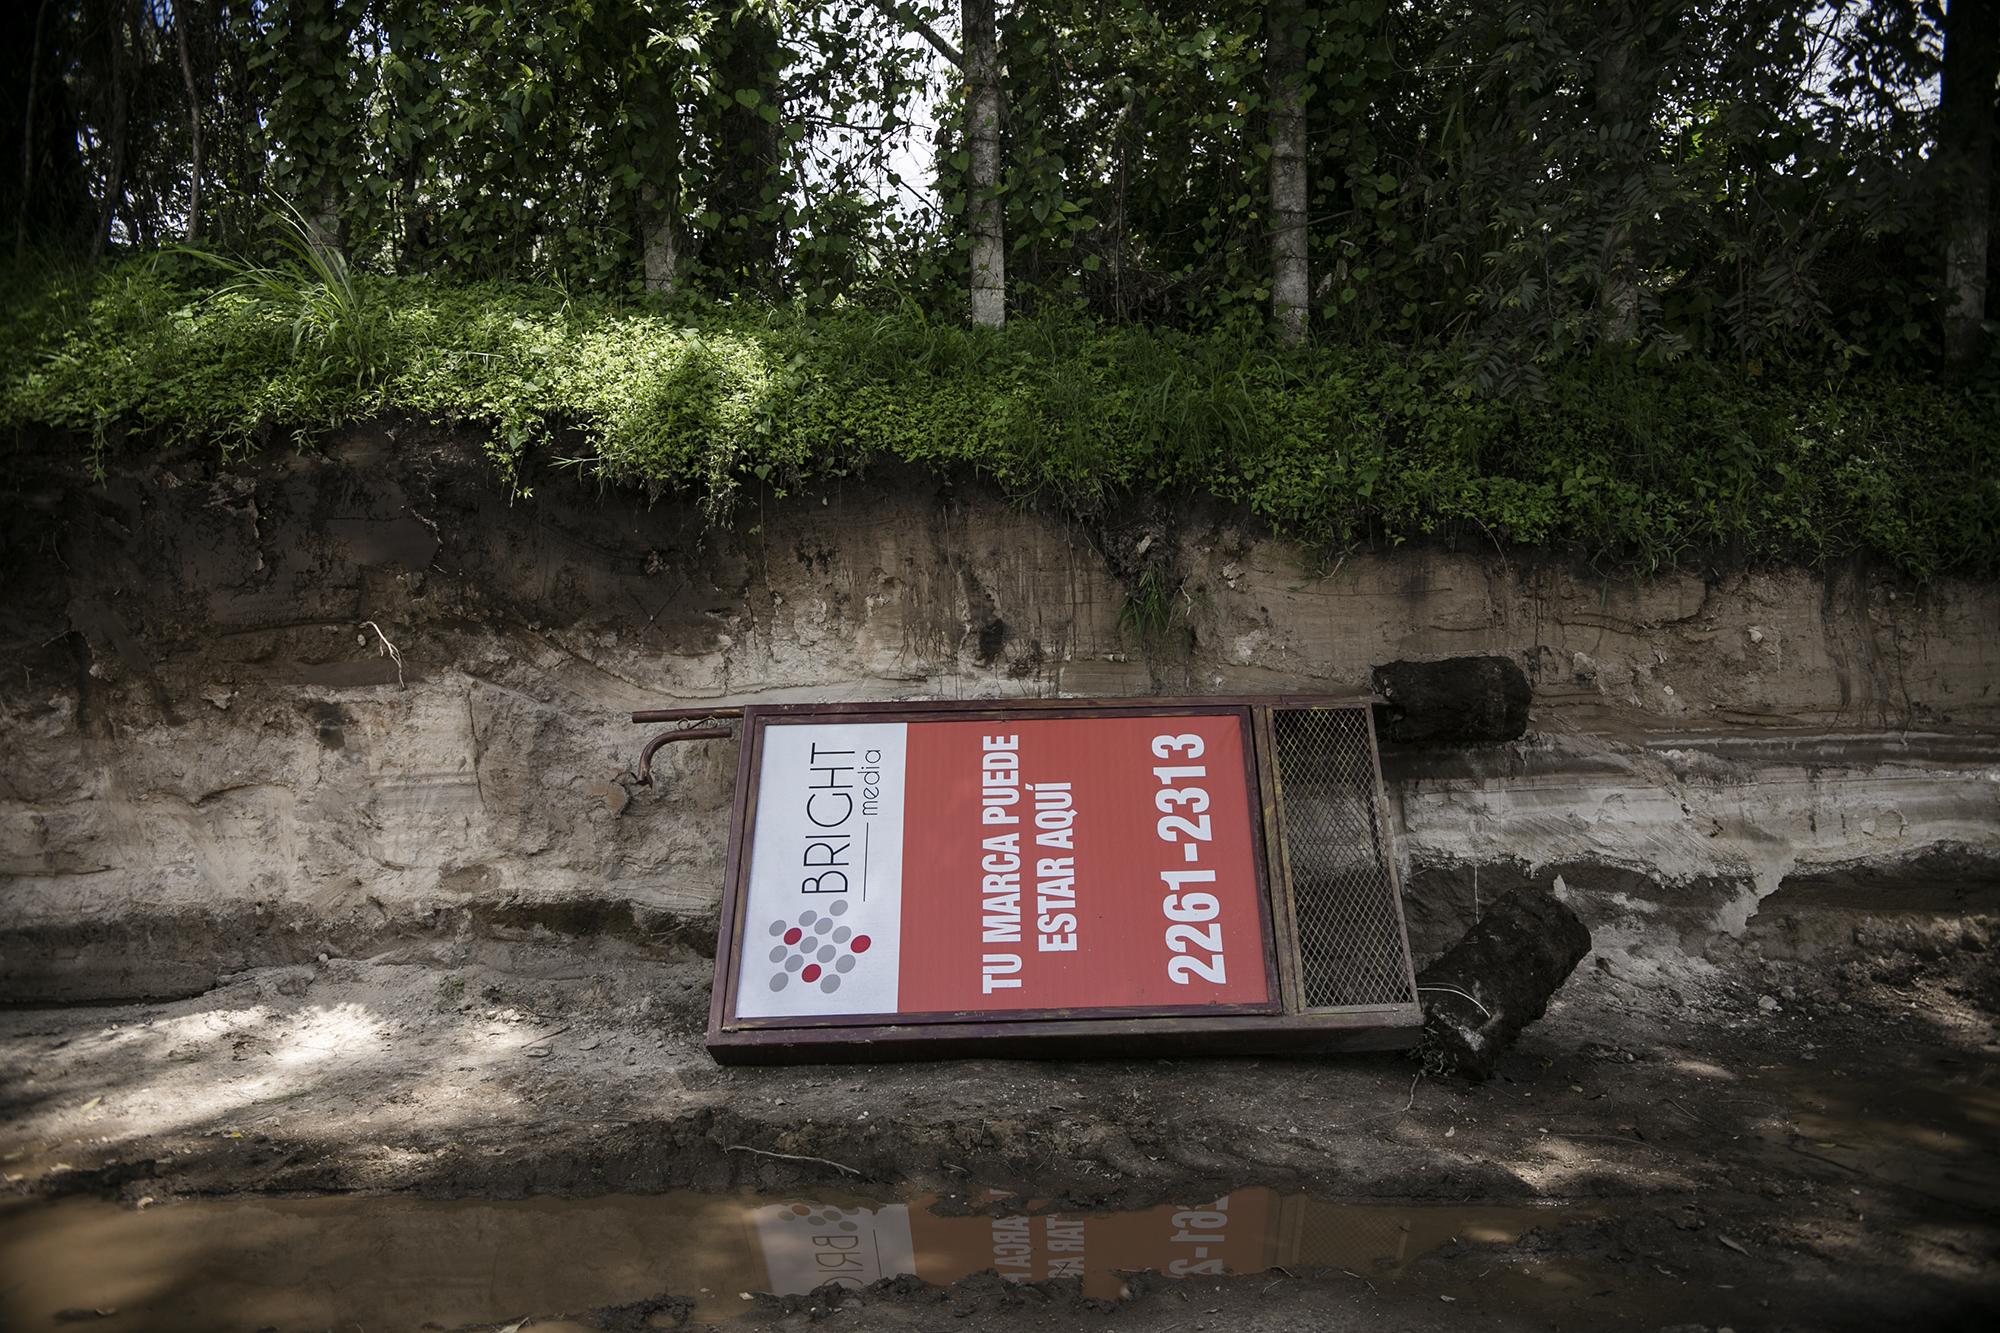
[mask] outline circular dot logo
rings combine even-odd
[[[781,1215],[786,1221],[818,1230],[831,1229],[850,1233],[859,1230],[859,1221],[866,1215],[863,1209],[849,1209],[828,1205],[810,1205],[795,1202]]]
[[[783,992],[795,982],[829,995],[837,992],[873,944],[869,935],[856,933],[839,920],[849,912],[848,902],[835,901],[824,910],[806,909],[792,919],[778,918],[768,923],[768,934],[774,941],[767,956],[774,969],[767,983],[771,992]]]

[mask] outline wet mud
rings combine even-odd
[[[252,972],[205,996],[155,1006],[0,1012],[0,1155],[14,1199],[0,1216],[0,1306],[8,1326],[281,1329],[778,1327],[1013,1329],[1089,1318],[1132,1330],[1259,1328],[1987,1328],[2000,1302],[2000,1034],[1979,984],[1985,949],[1814,961],[1689,962],[1671,971],[1588,960],[1483,1085],[1429,1077],[1408,1057],[721,1069],[700,1050],[706,964],[606,960],[551,946],[462,967],[346,962]]]
[[[1395,1283],[1419,1260],[1451,1246],[1511,1246],[1527,1231],[1559,1227],[1587,1209],[1327,1201],[1258,1187],[1142,1210],[1051,1211],[1047,1201],[978,1195],[937,1198],[825,1187],[789,1194],[676,1192],[503,1202],[355,1196],[191,1202],[141,1210],[76,1198],[0,1209],[0,1249],[7,1257],[7,1284],[0,1305],[12,1329],[49,1327],[61,1311],[105,1311],[90,1322],[104,1330],[187,1329],[473,1327],[537,1315],[652,1304],[696,1323],[731,1319],[827,1288],[833,1304],[865,1296],[876,1284],[901,1278],[944,1288],[989,1271],[1010,1283],[1061,1284],[1074,1302],[1112,1305],[1133,1299],[1136,1273],[1188,1278],[1337,1269]]]

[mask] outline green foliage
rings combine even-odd
[[[1184,587],[1157,568],[1146,568],[1137,576],[1120,609],[1119,624],[1121,631],[1131,635],[1143,650],[1153,653],[1168,645],[1170,632],[1182,618],[1180,602],[1186,598]]]
[[[1429,538],[1556,547],[1634,569],[1780,559],[1826,562],[1869,551],[1914,576],[2000,570],[2000,403],[1991,394],[1880,375],[1833,380],[1726,374],[1696,362],[1664,367],[1606,353],[1555,369],[1539,400],[1468,395],[1447,360],[1382,349],[1278,348],[1254,334],[1154,331],[1050,314],[989,331],[930,321],[915,311],[805,311],[695,303],[669,309],[535,288],[378,279],[370,287],[370,374],[298,337],[296,311],[259,293],[190,287],[163,264],[121,264],[92,277],[17,278],[1,332],[9,366],[0,407],[10,424],[62,428],[103,448],[213,439],[228,451],[391,413],[484,427],[495,463],[522,488],[561,460],[605,481],[698,497],[721,518],[744,489],[783,495],[895,461],[989,478],[1011,493],[1082,513],[1101,512],[1131,492],[1215,496],[1316,547]]]
[[[240,298],[291,321],[293,356],[315,355],[319,373],[352,378],[358,389],[372,377],[383,354],[386,328],[367,281],[356,277],[341,252],[323,239],[296,208],[287,202],[267,216],[283,258],[272,265],[194,250],[185,252],[221,270],[230,279],[217,294],[217,299]]]
[[[1535,0],[1450,5],[1334,0],[1280,7],[1244,0],[1042,0],[1000,6],[1005,108],[1000,183],[1012,309],[1205,330],[1260,324],[1270,296],[1268,59],[1275,40],[1303,56],[1313,330],[1319,337],[1445,359],[1458,381],[1487,396],[1542,395],[1597,351],[1825,376],[1859,365],[1914,371],[1936,360],[1943,269],[1936,86],[1948,6],[1908,0]],[[257,244],[263,200],[281,193],[362,273],[541,282],[610,296],[673,288],[818,305],[915,306],[934,319],[962,319],[971,245],[960,74],[916,34],[923,25],[954,30],[950,0],[554,0],[243,0],[111,7],[73,2],[21,6],[0,52],[27,96],[0,110],[0,140],[26,148],[21,171],[0,172],[0,216],[14,219],[23,249],[154,252],[189,234],[195,129],[203,126],[202,243],[239,251]]]

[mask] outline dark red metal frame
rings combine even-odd
[[[1372,697],[1210,697],[1145,700],[1006,700],[752,705],[741,708],[650,710],[632,715],[635,722],[686,722],[741,717],[743,721],[707,1038],[710,1053],[725,1064],[930,1057],[965,1055],[1039,1056],[1195,1053],[1304,1053],[1409,1047],[1421,1025],[1421,1010],[1413,1003],[1306,1011],[1300,998],[1290,880],[1284,857],[1283,807],[1276,780],[1270,717],[1272,708],[1369,707]],[[772,724],[844,721],[1003,720],[1025,713],[1071,717],[1233,715],[1243,723],[1246,786],[1258,815],[1252,821],[1262,949],[1272,999],[1259,1005],[1008,1011],[1002,1016],[984,1013],[849,1015],[817,1018],[737,1019],[733,1009],[764,732]],[[665,741],[713,737],[717,728],[697,728],[664,734],[648,745],[647,758]],[[1383,854],[1394,863],[1386,819],[1379,825]]]

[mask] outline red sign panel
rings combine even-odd
[[[1275,1007],[1249,780],[1247,714],[1236,709],[1168,714],[779,722],[762,729],[732,1017],[781,1022],[1162,1012],[1193,1008],[1265,1012]]]

